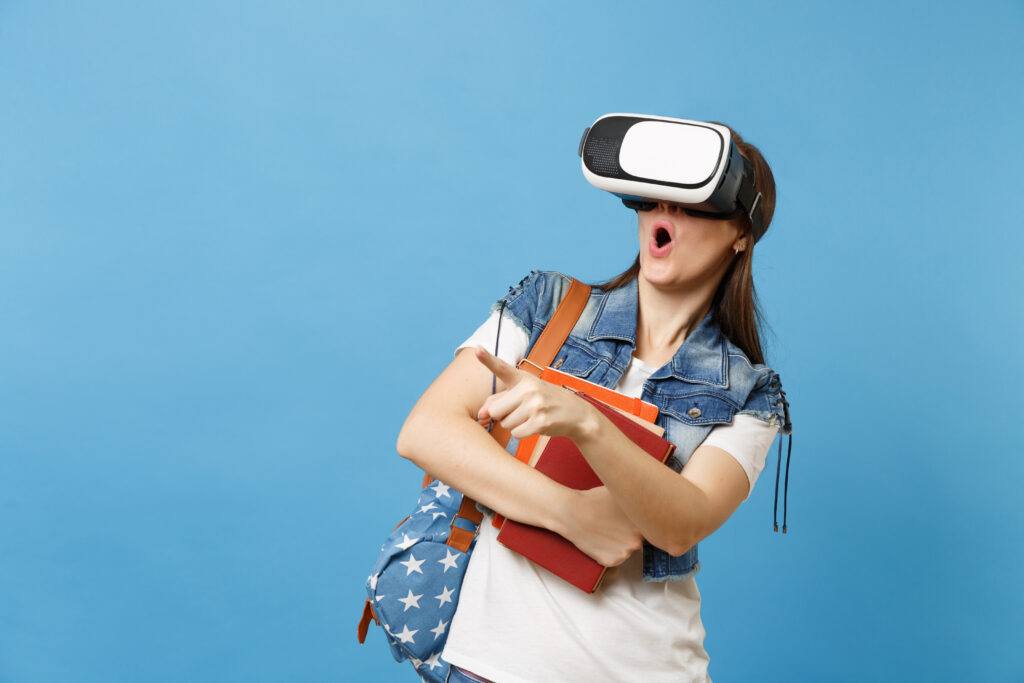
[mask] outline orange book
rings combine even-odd
[[[596,590],[607,568],[585,554],[569,541],[552,531],[507,519],[497,536],[498,541],[588,593]],[[603,485],[574,442],[566,437],[547,438],[535,460],[535,467],[559,483],[581,491]],[[661,462],[665,462],[676,447],[651,429],[654,425],[647,425],[585,394],[579,394],[593,404],[635,443]]]

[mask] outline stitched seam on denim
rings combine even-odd
[[[750,409],[746,409],[737,412],[736,415],[748,415],[753,416],[763,421],[771,423],[773,417],[777,420],[776,424],[780,426],[782,424],[779,413],[775,411],[763,411]]]
[[[614,339],[628,343],[635,344],[635,339],[629,336],[607,335],[601,335],[596,333],[596,328],[603,315],[609,297],[605,293],[594,295],[601,297],[598,309],[596,313],[588,335],[587,340],[591,342],[606,339]]]
[[[701,570],[702,566],[700,562],[696,561],[692,567],[686,572],[679,574],[669,574],[661,576],[653,577],[646,575],[643,576],[643,581],[648,582],[683,581],[688,579],[693,576]]]
[[[703,389],[692,389],[682,393],[674,392],[670,390],[659,392],[657,397],[675,402],[696,397],[705,397],[713,401],[723,403],[736,409],[742,408],[742,404],[728,396],[720,393]]]
[[[527,286],[527,282],[531,280],[536,273],[536,271],[530,271],[530,273],[520,280],[518,284],[511,288],[511,291],[503,298],[506,298],[508,303],[511,303],[520,297],[526,290]]]
[[[677,556],[670,555],[665,551],[656,547],[652,547],[653,551],[652,556],[652,564],[657,565],[654,567],[645,567],[648,571],[648,575],[655,576],[667,576],[687,571],[698,562],[696,559],[686,559],[691,552],[697,546],[693,546],[681,555]],[[672,565],[678,562],[684,566],[681,568],[677,568]]]
[[[719,402],[724,403],[734,410],[738,410],[743,407],[742,403],[736,401],[729,397],[713,391],[703,391],[699,389],[683,393],[676,393],[672,391],[661,391],[657,393],[657,397],[665,399],[669,401],[676,402],[700,396]]]
[[[752,365],[750,367],[758,372],[756,380],[750,390],[750,395],[756,391],[770,386],[773,382],[777,382],[781,385],[778,374],[771,368],[763,365],[759,366]]]
[[[768,422],[773,420],[777,421],[781,431],[785,424],[787,411],[782,398],[781,381],[777,373],[771,371],[768,375],[768,380],[766,386],[763,391],[765,401],[767,405],[767,411],[761,411],[769,414]]]
[[[715,381],[690,375],[685,375],[681,373],[676,373],[673,369],[669,377],[653,378],[659,381],[670,378],[693,384],[698,384],[723,389],[728,385],[728,376],[723,373],[725,380],[723,384]]]
[[[586,370],[587,376],[603,361],[609,361],[606,357],[600,356],[596,356],[587,349],[578,343],[571,341],[573,337],[567,337],[559,351],[556,355],[556,360],[562,348],[568,345],[587,354],[595,362]],[[545,325],[535,323],[533,326],[538,333],[544,329]],[[557,368],[561,371],[578,376],[582,377],[585,376],[562,368]]]
[[[728,356],[742,359],[751,369],[756,370],[762,369],[768,367],[768,366],[761,364],[754,364],[743,354],[737,354],[729,353]]]
[[[595,365],[602,361],[612,363],[613,359],[603,355],[599,355],[575,340],[571,336],[566,338],[565,345],[571,346],[575,349],[587,355],[595,361]]]
[[[512,322],[528,336],[530,335],[530,329],[525,324],[513,311],[508,308],[507,301],[502,317]],[[492,305],[491,312],[492,314],[501,309],[501,300],[500,300]]]
[[[600,364],[599,360],[588,367],[579,370],[575,370],[571,368],[564,366],[557,368],[558,371],[582,379],[587,379]]]
[[[668,415],[685,424],[697,426],[701,425],[718,424],[730,424],[736,412],[732,412],[727,416],[715,416],[707,417],[693,418],[686,415],[678,413],[670,409],[664,409],[661,413]]]
[[[505,305],[503,313],[508,313],[510,319],[529,336],[531,331],[529,326],[525,323],[513,309],[512,304],[519,300],[526,291],[528,281],[532,280],[539,271],[531,270],[528,274],[521,279],[517,285],[513,286],[507,294],[491,305],[491,313],[500,310],[503,301]],[[536,311],[536,302],[534,302],[534,314]]]
[[[540,275],[539,281],[541,285],[538,295],[537,305],[539,306],[542,300],[546,298],[550,299],[549,319],[553,315],[555,310],[568,293],[572,278],[566,275],[556,271],[534,271]],[[554,278],[553,276],[557,276],[561,280],[563,285],[560,297],[556,301],[550,292],[552,291],[551,282]]]

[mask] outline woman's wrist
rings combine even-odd
[[[546,508],[545,518],[543,522],[544,527],[568,539],[573,512],[577,504],[578,491],[561,485],[557,493]]]
[[[576,428],[570,438],[574,441],[581,450],[587,447],[589,444],[599,440],[606,419],[598,410],[588,403],[580,399],[584,406],[583,416],[576,422]]]

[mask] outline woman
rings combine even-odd
[[[665,202],[637,210],[640,254],[627,272],[594,289],[580,320],[556,359],[559,369],[657,404],[665,436],[678,446],[668,468],[649,457],[589,404],[573,394],[515,369],[563,296],[570,280],[557,272],[533,272],[496,305],[489,320],[456,351],[456,357],[424,393],[407,418],[398,439],[398,452],[431,474],[506,517],[554,530],[609,569],[595,594],[586,594],[497,543],[487,515],[464,579],[458,609],[450,627],[443,657],[453,665],[450,681],[706,681],[708,664],[696,582],[698,541],[715,531],[749,495],[778,429],[789,429],[788,410],[777,374],[763,364],[751,267],[753,237],[747,217],[724,220],[693,216]],[[565,488],[511,457],[479,426],[478,420],[498,420],[517,440],[533,434],[570,436],[605,485],[585,492]],[[771,221],[775,197],[773,175],[758,150],[733,134],[741,153],[753,164],[766,227]],[[502,321],[498,358],[483,347],[492,346]]]

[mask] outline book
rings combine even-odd
[[[624,414],[632,415],[652,425],[660,436],[664,429],[653,424],[659,412],[656,405],[643,401],[639,398],[628,396],[584,379],[559,371],[551,367],[541,368],[524,358],[517,367],[522,368],[524,363],[533,366],[535,375],[539,371],[539,377],[544,381],[574,390],[577,394],[585,394],[619,410]],[[523,439],[518,443],[515,454],[516,459],[534,466],[536,459],[535,454],[539,454],[548,437],[533,435]],[[492,520],[492,526],[500,529],[505,521],[505,516],[496,513]]]
[[[496,537],[499,542],[589,594],[596,590],[607,569],[584,553],[569,541],[552,531],[507,519]],[[537,450],[535,468],[561,484],[579,490],[585,490],[603,485],[574,442],[566,437],[549,437]],[[660,462],[665,462],[676,447],[650,428],[657,426],[647,424],[580,392],[576,393],[590,402],[620,429],[627,437]]]

